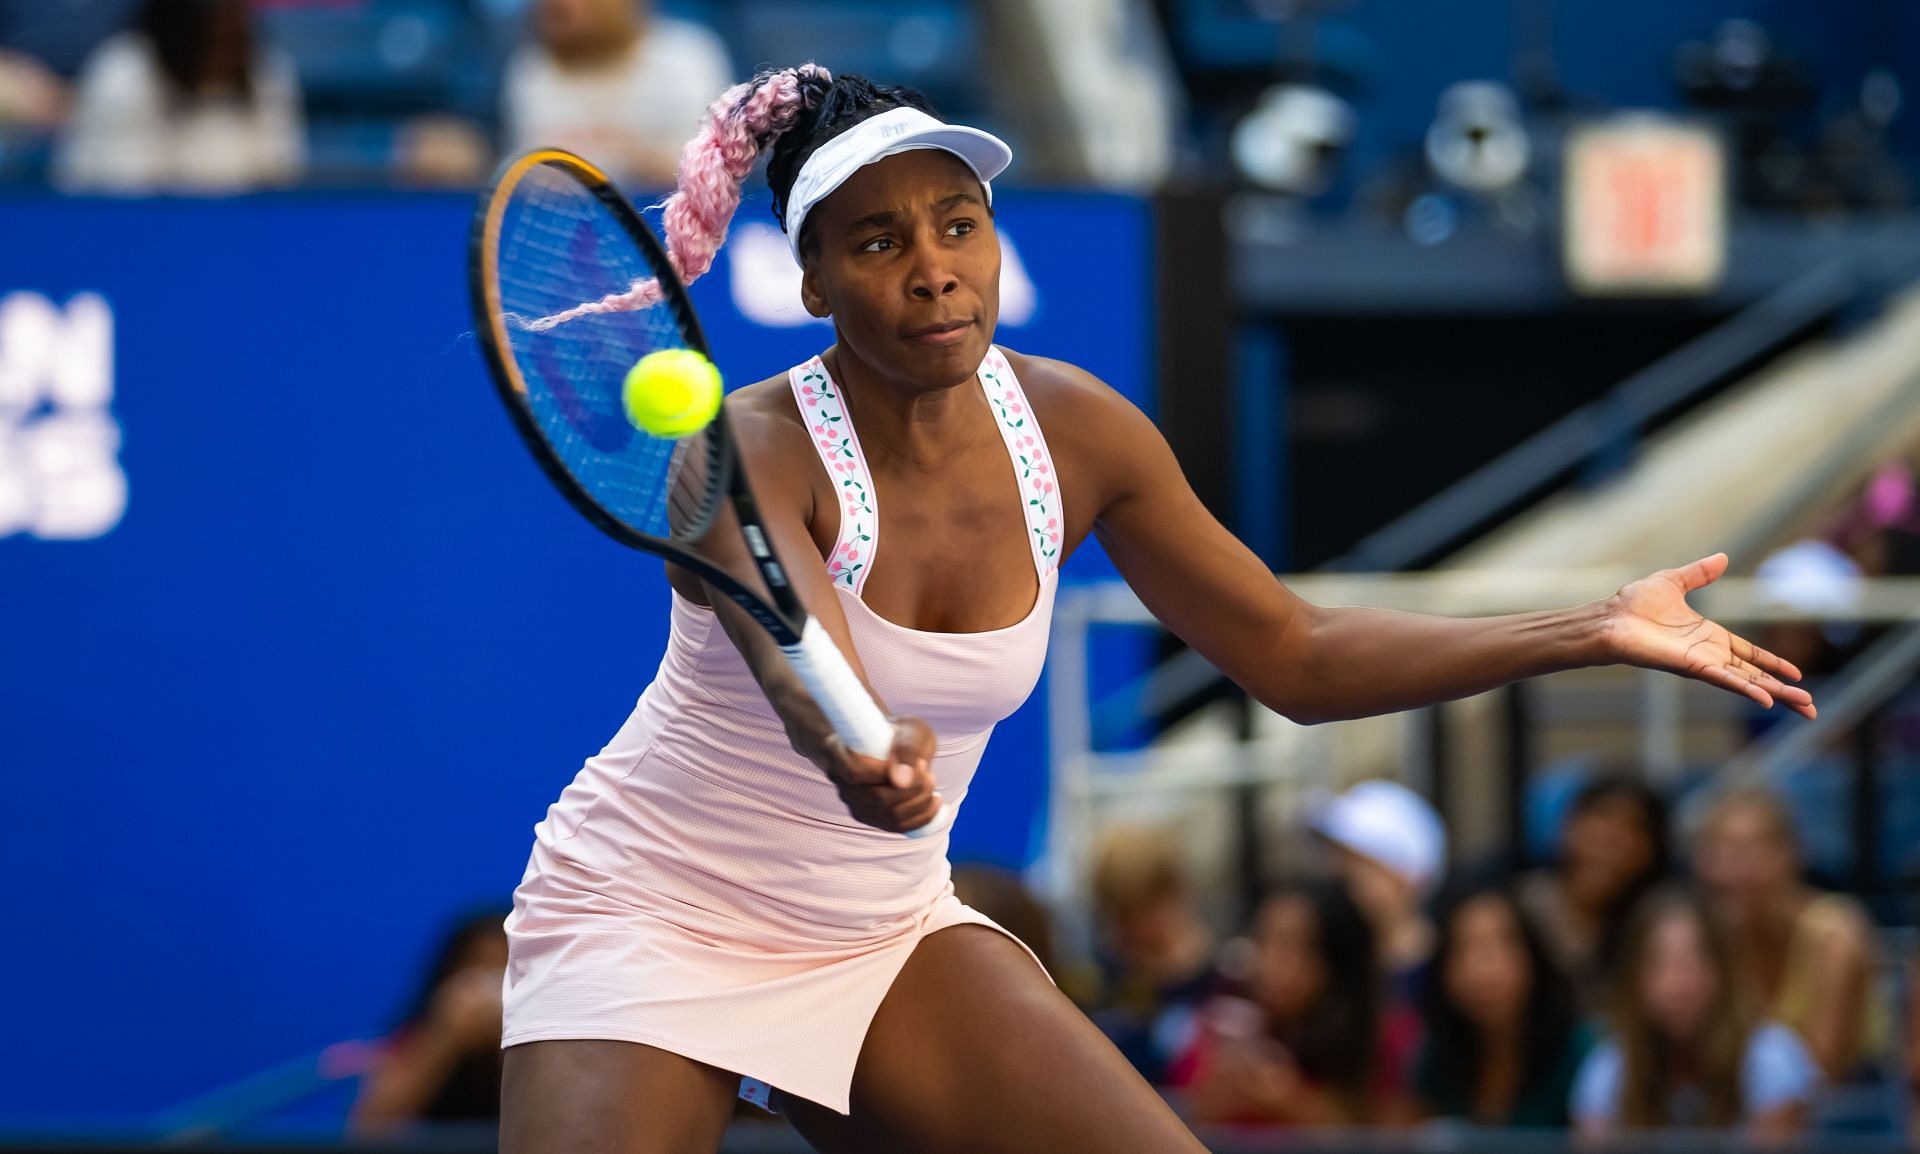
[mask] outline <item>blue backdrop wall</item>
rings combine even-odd
[[[612,734],[651,675],[664,640],[666,593],[657,565],[598,536],[541,479],[494,400],[469,333],[463,265],[469,201],[461,196],[283,196],[220,201],[0,200],[0,815],[0,867],[10,881],[0,962],[14,1062],[0,1085],[0,1120],[137,1119],[287,1056],[390,1026],[448,918],[476,904],[505,901],[524,864],[532,827],[581,762]],[[1141,400],[1151,364],[1147,208],[1121,197],[1007,193],[997,207],[1013,252],[1001,342],[1076,361]],[[772,239],[751,229],[693,294],[729,381],[761,379],[825,346],[831,331],[784,316],[779,269],[756,256]],[[1032,857],[1044,798],[1044,732],[1037,698],[998,734],[954,839],[954,856],[1020,865]],[[1079,557],[1067,572],[1082,579],[1107,572],[1098,557]]]

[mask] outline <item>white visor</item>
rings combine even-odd
[[[1010,147],[999,138],[978,129],[945,123],[917,109],[901,107],[871,117],[823,144],[806,160],[787,198],[784,221],[793,258],[799,263],[802,225],[808,213],[862,167],[898,153],[922,149],[935,149],[949,152],[965,162],[982,183],[989,206],[992,199],[991,180],[1005,170],[1013,159]]]

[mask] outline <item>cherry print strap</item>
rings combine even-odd
[[[877,550],[877,501],[871,473],[839,388],[818,356],[790,370],[789,378],[798,406],[841,501],[840,528],[826,567],[831,579],[860,596]],[[1016,473],[1035,568],[1042,577],[1057,569],[1063,530],[1062,502],[1052,458],[1025,394],[1005,355],[996,347],[991,347],[977,374]]]
[[[1042,577],[1058,568],[1063,522],[1062,502],[1053,462],[1037,421],[1016,376],[1000,348],[991,347],[977,375],[992,409],[1017,475],[1036,568]]]
[[[790,384],[816,447],[840,497],[841,514],[838,538],[826,562],[830,579],[859,595],[870,571],[877,544],[877,507],[871,475],[841,393],[818,356],[789,371]]]

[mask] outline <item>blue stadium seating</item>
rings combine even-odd
[[[478,93],[492,89],[490,60],[477,16],[461,0],[381,0],[363,5],[272,9],[259,14],[262,36],[293,56],[310,111],[323,115],[333,112],[398,114],[432,110],[469,111]]]
[[[838,72],[857,73],[918,88],[946,113],[960,115],[980,105],[985,83],[980,65],[983,35],[973,5],[953,0],[919,0],[910,4],[885,0],[837,0],[796,5],[789,0],[739,0],[733,6],[738,38],[734,42],[736,62],[744,69],[817,60]]]
[[[398,124],[411,116],[428,111],[449,111],[491,127],[496,121],[501,64],[524,35],[528,0],[367,0],[363,3],[271,7],[258,14],[261,37],[292,55],[303,86],[309,119],[313,173],[324,182],[375,179],[388,165]],[[661,14],[706,24],[723,35],[741,77],[764,67],[817,59],[839,72],[854,72],[920,88],[948,115],[966,117],[981,106],[985,85],[979,78],[983,36],[973,6],[961,0],[829,0],[801,5],[788,0],[660,0]]]

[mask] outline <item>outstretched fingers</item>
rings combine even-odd
[[[1747,697],[1766,708],[1771,708],[1777,702],[1810,719],[1818,715],[1811,696],[1806,690],[1780,682],[1769,674],[1735,657],[1724,664],[1702,666],[1695,670],[1694,677]]]
[[[1728,662],[1730,668],[1764,690],[1775,699],[1790,706],[1797,707],[1811,704],[1812,698],[1808,691],[1800,687],[1785,684],[1768,671],[1736,656]]]
[[[1771,708],[1775,702],[1773,696],[1751,676],[1727,664],[1700,667],[1695,674],[1699,679],[1752,699],[1765,708]]]
[[[1729,647],[1734,656],[1777,676],[1784,677],[1789,680],[1798,681],[1802,679],[1802,673],[1794,664],[1756,645],[1744,638],[1729,632]]]

